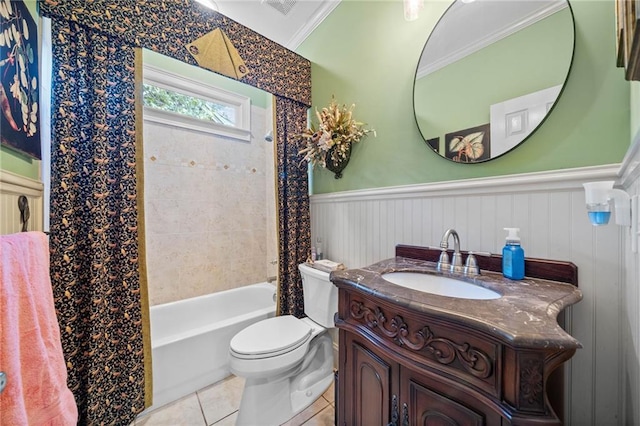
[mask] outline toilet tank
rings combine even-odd
[[[338,307],[338,289],[329,279],[329,273],[315,269],[307,264],[299,264],[299,270],[302,278],[304,297],[304,311],[307,316],[317,323],[326,328],[331,328],[335,327],[334,320],[334,315],[337,311]]]

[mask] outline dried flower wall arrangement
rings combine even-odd
[[[335,173],[335,177],[339,178],[350,157],[352,144],[359,142],[363,137],[370,133],[375,134],[375,130],[363,128],[365,124],[354,119],[352,114],[355,104],[348,108],[344,104],[340,106],[333,96],[329,106],[316,111],[317,124],[313,123],[303,133],[299,135],[304,146],[298,153],[304,155],[304,159],[314,166],[325,167]]]

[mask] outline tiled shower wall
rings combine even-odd
[[[567,329],[584,345],[567,364],[567,414],[565,425],[608,425],[621,424],[624,406],[635,394],[623,391],[621,384],[622,371],[633,371],[627,387],[637,386],[637,356],[638,342],[638,294],[637,271],[634,282],[625,281],[624,258],[627,229],[616,225],[594,227],[588,222],[582,182],[616,179],[619,165],[608,166],[399,187],[316,195],[311,198],[312,236],[322,238],[326,257],[343,263],[350,268],[360,267],[394,256],[395,244],[438,246],[442,235],[447,228],[455,228],[460,235],[461,249],[499,253],[504,243],[505,227],[520,227],[525,256],[570,261],[578,265],[579,285],[584,297],[582,301],[567,310]],[[628,360],[626,370],[621,359],[625,347]],[[634,332],[636,343],[626,341]],[[627,303],[627,316],[621,307]]]
[[[264,135],[272,127],[271,109],[251,106],[251,142],[245,142],[144,120],[144,157],[146,244],[150,304],[155,305],[261,282],[276,274],[277,267],[269,262],[276,259],[273,142],[265,142]]]

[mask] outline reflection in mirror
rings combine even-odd
[[[426,142],[441,156],[457,162],[482,162],[498,157],[520,144],[538,128],[550,112],[558,98],[567,79],[573,58],[574,38],[574,26],[571,8],[566,0],[483,0],[469,1],[455,0],[441,18],[426,43],[418,65],[414,86],[414,112],[419,129]]]

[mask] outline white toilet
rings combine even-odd
[[[304,297],[304,309],[307,317],[302,319],[287,315],[266,319],[249,326],[234,336],[230,343],[230,368],[233,374],[246,379],[237,419],[236,426],[273,426],[282,424],[310,405],[329,387],[333,380],[333,343],[327,329],[334,327],[334,316],[338,306],[338,290],[329,279],[329,274],[302,263],[299,268],[302,278]]]

